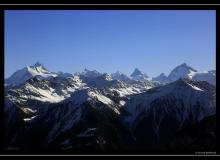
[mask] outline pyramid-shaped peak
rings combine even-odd
[[[193,69],[192,67],[185,63],[182,63],[182,64],[176,67],[177,68],[186,68],[196,72],[198,70]]]
[[[194,69],[185,63],[182,63],[182,64],[174,68],[171,72],[168,77],[170,79],[168,80],[174,81],[178,80],[180,78],[187,77],[194,72],[196,72],[198,71]]]
[[[146,75],[144,73],[137,68],[135,68],[135,69],[131,75],[131,77],[134,77],[140,75]]]
[[[40,72],[46,72],[44,71],[48,72],[48,69],[43,66],[42,63],[41,64],[38,60],[34,65],[25,67],[29,70],[32,69],[36,70]]]
[[[134,72],[137,72],[142,73],[142,71],[140,69],[136,68],[135,68]]]

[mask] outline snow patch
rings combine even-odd
[[[36,115],[34,116],[33,116],[29,118],[25,118],[23,119],[25,122],[30,121],[37,117],[37,115]]]
[[[122,100],[120,102],[121,107],[122,106],[124,106],[126,102]]]
[[[103,103],[109,105],[113,104],[112,100],[108,98],[103,95],[99,94],[101,93],[95,92],[89,92],[89,96],[93,97],[94,98],[95,97],[96,98]]]
[[[197,87],[187,83],[187,84],[193,88],[194,89],[199,91],[203,91],[203,90]]]

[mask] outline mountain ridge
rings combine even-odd
[[[141,71],[137,68],[136,67],[130,76],[130,77],[118,71],[115,73],[110,74],[106,73],[101,73],[95,70],[92,71],[85,68],[84,71],[80,72],[76,72],[75,74],[59,72],[55,73],[55,72],[48,71],[41,63],[37,62],[34,65],[25,67],[24,68],[19,70],[12,74],[9,78],[5,79],[5,85],[19,85],[23,83],[29,79],[35,77],[33,76],[37,76],[40,78],[56,77],[57,76],[70,77],[74,75],[78,75],[83,79],[94,77],[93,78],[100,76],[104,74],[108,74],[111,78],[115,80],[119,80],[129,82],[135,81],[148,82],[157,82],[163,84],[171,83],[171,82],[175,81],[180,78],[189,78],[193,80],[207,81],[208,82],[214,85],[216,84],[216,80],[215,79],[216,75],[216,71],[215,70],[211,70],[206,72],[201,72],[194,69],[185,63],[183,63],[172,70],[168,76],[167,76],[163,73],[156,77],[150,77],[145,73]]]

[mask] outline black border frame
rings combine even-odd
[[[220,14],[219,5],[152,5],[144,4],[140,5],[124,4],[120,5],[116,4],[109,4],[103,5],[105,4],[98,5],[94,4],[90,5],[80,5],[76,4],[66,5],[53,4],[45,5],[0,5],[0,33],[2,34],[0,44],[0,49],[2,49],[1,59],[3,66],[4,64],[4,10],[216,10],[216,70],[218,71],[217,56],[219,51],[217,45],[218,47],[218,41],[219,33],[218,29],[219,25]],[[218,126],[216,132],[217,139],[217,143],[216,154],[197,154],[185,151],[177,152],[179,151],[171,152],[153,151],[150,153],[146,153],[146,151],[96,151],[98,152],[90,151],[77,151],[74,153],[72,152],[70,153],[62,151],[50,151],[48,150],[44,152],[40,151],[28,151],[28,153],[23,151],[6,151],[3,149],[4,145],[2,142],[0,148],[1,146],[0,154],[5,155],[79,155],[83,156],[84,155],[88,156],[95,155],[125,155],[129,156],[134,155],[144,155],[148,156],[155,155],[155,156],[160,155],[175,155],[180,156],[184,155],[195,156],[208,156],[219,155],[219,139],[217,135],[220,134]],[[4,107],[3,109],[4,103],[4,96],[3,98],[4,93],[4,65],[1,71],[3,73],[1,78],[2,82],[2,98],[1,102],[2,102],[0,114],[1,120],[1,126],[2,128],[0,133],[2,138],[1,143],[4,139]],[[216,106],[216,114],[218,114],[219,110]],[[217,127],[219,119],[217,115]],[[218,90],[218,86],[216,83],[216,90]],[[217,77],[216,81],[218,82],[218,72]]]

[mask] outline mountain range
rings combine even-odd
[[[200,72],[196,70],[184,63],[173,69],[168,76],[162,73],[157,77],[151,78],[145,73],[136,68],[132,74],[128,76],[118,71],[112,74],[102,73],[95,71],[86,70],[74,74],[48,71],[44,66],[37,62],[35,65],[26,67],[17,71],[10,77],[5,80],[5,104],[4,108],[5,118],[5,150],[57,150],[74,151],[79,150],[83,151],[94,150],[142,150],[146,151],[157,150],[164,150],[168,151],[177,149],[194,151],[198,148],[201,151],[215,151],[215,125],[214,121],[216,112],[216,73],[214,70],[205,72]],[[197,127],[201,128],[194,137],[188,134]],[[204,142],[200,135],[205,135],[205,142]],[[186,141],[180,141],[184,137]]]
[[[199,72],[191,67],[185,63],[183,63],[172,70],[168,76],[167,76],[163,73],[156,77],[150,77],[145,73],[136,68],[135,69],[130,76],[128,76],[118,71],[115,73],[111,74],[111,78],[117,80],[126,81],[130,81],[132,80],[145,82],[148,81],[153,81],[165,84],[178,80],[180,78],[188,78],[194,80],[202,81],[206,81],[214,85],[216,84],[215,79],[216,75],[216,71],[214,70]],[[36,76],[39,76],[39,78],[47,78],[59,76],[65,77],[69,77],[73,75],[71,73],[67,73],[59,72],[57,73],[49,71],[41,64],[38,62],[34,65],[25,67],[22,69],[17,71],[11,76],[5,80],[5,85],[18,85],[23,83],[27,81],[27,80]],[[80,73],[80,72],[73,74],[75,75],[79,75],[87,77],[94,77],[102,75],[103,74],[95,70],[91,71],[87,69],[84,70],[84,71]]]

